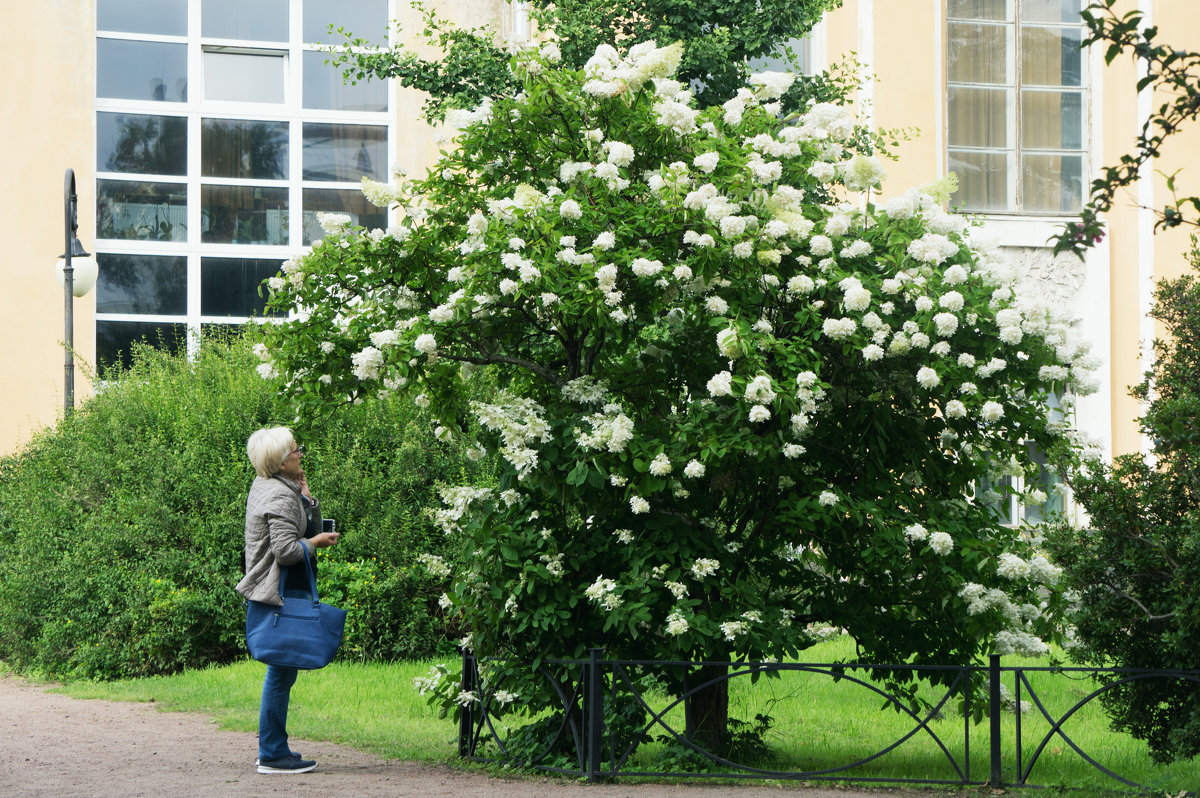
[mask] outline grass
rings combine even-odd
[[[412,688],[412,678],[427,673],[429,661],[380,665],[334,664],[321,671],[301,674],[294,688],[288,730],[297,737],[337,741],[381,756],[432,762],[454,761],[456,724],[437,715]],[[883,710],[881,696],[847,680],[836,682],[825,676],[792,672],[779,679],[734,679],[730,684],[730,715],[751,722],[758,713],[771,715],[774,724],[766,734],[767,754],[740,760],[746,764],[780,770],[815,770],[849,763],[876,752],[916,726],[909,715]],[[253,732],[257,724],[258,695],[265,666],[248,661],[229,666],[186,672],[175,676],[102,683],[71,683],[59,689],[73,697],[154,702],[167,711],[202,711],[214,717],[222,728]],[[1095,701],[1069,719],[1063,729],[1088,754],[1119,775],[1171,794],[1200,787],[1200,761],[1158,767],[1151,762],[1144,744],[1111,731],[1100,707]],[[845,775],[953,781],[958,776],[932,737],[922,732],[882,757]],[[1061,738],[1053,737],[1031,773],[1030,783],[1072,788],[1072,795],[1103,795],[1122,787],[1083,761]],[[1050,713],[1058,718],[1092,689],[1089,683],[1054,674],[1034,673],[1029,678]],[[931,726],[957,760],[963,760],[964,723],[952,698]],[[968,726],[972,780],[988,779],[988,722]],[[1034,707],[1021,718],[1025,765],[1050,725]],[[641,746],[624,769],[657,771],[669,746],[657,741]],[[830,662],[852,656],[853,643],[845,639],[830,641],[807,652],[806,662]],[[1015,781],[1015,713],[1003,715],[1004,780]],[[674,709],[664,718],[674,729],[683,729],[682,709]],[[925,686],[921,694],[936,703],[945,690]],[[665,707],[670,699],[660,694],[647,697],[656,708]],[[1004,665],[1039,665],[1013,658]],[[1006,685],[1013,691],[1012,674],[1005,674]]]

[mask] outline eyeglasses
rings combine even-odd
[[[304,456],[305,450],[303,446],[298,446],[289,452],[289,458],[293,454],[298,454]]]

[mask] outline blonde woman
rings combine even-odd
[[[257,430],[248,438],[247,453],[257,475],[248,494],[245,527],[245,575],[235,588],[246,599],[279,606],[282,602],[279,592],[281,569],[295,564],[301,567],[288,569],[284,589],[286,595],[310,596],[307,572],[303,566],[306,551],[315,570],[315,550],[337,544],[338,532],[321,532],[320,504],[310,493],[302,463],[303,449],[297,445],[292,431],[284,426]],[[261,696],[257,769],[259,773],[304,773],[314,769],[317,762],[304,759],[288,747],[286,723],[291,688],[297,676],[297,668],[268,665]]]

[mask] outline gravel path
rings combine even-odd
[[[450,796],[466,798],[575,798],[713,798],[730,795],[741,798],[787,795],[802,798],[947,798],[951,793],[904,790],[858,790],[796,785],[655,785],[641,784],[593,785],[546,779],[503,779],[468,770],[378,758],[347,747],[293,738],[293,747],[321,763],[315,772],[299,775],[258,775],[252,766],[256,742],[252,734],[218,730],[211,719],[196,713],[159,712],[149,704],[72,699],[10,676],[0,675],[0,797],[123,796],[248,798],[286,794],[290,798],[338,796]]]

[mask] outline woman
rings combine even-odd
[[[281,568],[288,567],[284,591],[287,595],[310,596],[310,588],[304,562],[306,552],[315,570],[315,549],[335,545],[339,536],[334,532],[322,532],[318,501],[310,494],[302,464],[303,449],[297,446],[290,428],[277,427],[257,430],[248,440],[247,453],[257,474],[248,494],[245,527],[245,575],[235,588],[246,599],[279,606],[283,603],[279,593]],[[297,675],[297,668],[268,665],[260,703],[258,773],[304,773],[314,769],[317,762],[301,758],[288,747],[286,723],[290,692]]]

